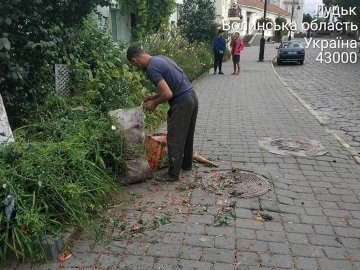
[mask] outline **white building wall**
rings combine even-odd
[[[178,24],[179,16],[179,10],[181,6],[182,4],[183,6],[183,0],[174,0],[176,4],[176,8],[173,14],[172,13],[169,19],[169,23],[172,25],[176,25]]]
[[[294,9],[293,22],[295,22],[297,26],[297,30],[294,32],[304,32],[304,30],[302,28],[302,24],[304,12],[304,0],[283,0],[284,2],[285,9],[291,13],[292,11],[292,5],[294,5]]]
[[[179,17],[178,13],[178,9],[176,9],[176,11],[172,14],[171,15],[169,19],[170,26],[171,25],[177,25]]]
[[[255,28],[256,24],[256,20],[263,18],[263,10],[251,7],[241,6],[241,10],[243,18],[241,22],[241,28],[237,30],[233,30],[229,31],[232,33],[236,32],[239,32],[241,37],[243,37],[248,34],[252,35],[258,32],[260,32]],[[267,16],[269,18],[275,23],[276,18],[280,16],[280,15],[273,13],[269,12],[268,11]],[[266,31],[265,32],[265,37],[270,37],[274,36],[274,32],[272,31],[268,30]],[[240,22],[239,19],[234,19],[230,18],[230,22]],[[290,21],[290,17],[285,17],[285,18],[289,23]]]
[[[304,33],[306,32],[302,27],[303,18],[304,14],[304,0],[299,1],[300,10],[296,9],[294,13],[294,21],[296,22],[297,26],[297,31],[295,32],[300,32]]]
[[[112,0],[113,4],[111,7],[102,7],[100,6],[96,7],[95,14],[100,14],[97,19],[98,19],[100,27],[106,27],[110,29],[114,40],[115,41],[123,40],[121,41],[129,41],[131,37],[131,25],[130,14],[122,15],[119,8],[116,4],[116,1]]]
[[[230,7],[230,0],[213,0],[215,7],[216,11],[217,22],[218,24],[222,24],[222,21],[228,19],[228,10]]]

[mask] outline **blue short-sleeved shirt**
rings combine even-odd
[[[146,72],[149,78],[155,86],[162,80],[165,80],[169,87],[172,92],[173,96],[169,103],[171,105],[175,104],[182,99],[181,98],[190,93],[194,91],[192,86],[188,79],[180,67],[173,61],[169,58],[161,55],[157,56],[152,56],[148,64]]]

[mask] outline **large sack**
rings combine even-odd
[[[122,132],[125,138],[129,142],[136,142],[143,143],[145,135],[145,129],[143,111],[141,107],[136,107],[129,109],[120,109],[109,112],[110,117],[114,120],[115,124]]]
[[[109,112],[109,114],[112,119],[114,124],[118,129],[124,137],[126,142],[126,151],[128,152],[129,158],[139,158],[145,156],[144,142],[145,134],[145,126],[143,112],[141,107],[135,107],[137,108],[125,109],[121,109]]]
[[[137,108],[125,109],[120,109],[109,112],[109,114],[112,119],[114,124],[125,139],[126,145],[126,161],[127,171],[118,178],[121,183],[126,185],[139,183],[151,178],[153,172],[145,160],[145,150],[144,146],[145,128],[143,112],[141,107],[135,107]]]
[[[143,182],[152,178],[154,173],[147,162],[141,159],[130,159],[126,161],[127,168],[127,172],[123,175],[119,176],[118,179],[121,184],[126,185],[134,184]]]

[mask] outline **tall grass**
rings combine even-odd
[[[155,89],[142,73],[130,67],[121,50],[113,44],[109,35],[98,29],[95,23],[89,19],[79,30],[74,41],[71,75],[71,95],[63,98],[51,95],[40,108],[34,108],[34,112],[27,120],[29,124],[14,131],[15,142],[3,148],[0,154],[0,196],[3,198],[10,193],[15,197],[16,217],[9,221],[0,211],[0,261],[4,261],[11,250],[20,260],[31,261],[43,258],[43,252],[37,253],[34,247],[46,234],[56,234],[68,225],[77,226],[84,228],[88,227],[92,216],[102,210],[111,197],[117,195],[120,188],[115,180],[118,175],[126,172],[125,160],[130,151],[119,133],[113,130],[111,121],[107,115],[109,110],[139,106],[144,97]],[[167,55],[175,60],[184,70],[191,80],[208,70],[211,60],[211,56],[207,47],[201,44],[186,44],[177,33],[173,32],[161,37],[157,35],[146,38],[145,43],[150,53]],[[148,128],[153,128],[166,119],[167,105],[163,105],[153,114],[147,114],[146,123]]]

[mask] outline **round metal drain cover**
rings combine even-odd
[[[302,157],[311,156],[319,156],[324,155],[328,152],[325,148],[320,142],[313,140],[304,139],[282,138],[272,138],[264,138],[259,140],[259,144],[261,148],[275,154],[284,155],[290,155]]]
[[[270,188],[270,184],[266,178],[262,176],[249,171],[239,170],[235,170],[231,171],[213,171],[201,178],[203,185],[208,192],[214,193],[220,195],[228,194],[231,197],[248,198],[253,197],[260,196],[266,193]]]

